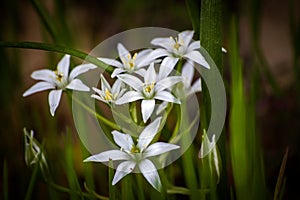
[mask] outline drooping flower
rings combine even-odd
[[[204,132],[202,136],[202,140],[201,147],[198,156],[203,162],[205,158],[206,160],[207,158],[210,167],[209,170],[211,176],[216,178],[216,181],[219,182],[220,178],[220,174],[221,164],[219,152],[217,146],[215,139],[215,135],[212,136],[211,141],[211,143],[207,135],[205,129]]]
[[[161,118],[157,118],[156,120],[151,123],[142,131],[137,140],[137,143],[135,143],[130,135],[115,131],[112,132],[113,138],[115,142],[120,148],[120,150],[110,150],[91,156],[84,160],[84,162],[107,162],[110,160],[116,161],[123,160],[118,166],[114,177],[111,185],[114,185],[120,181],[123,177],[132,172],[133,172],[136,167],[143,175],[146,179],[156,190],[161,191],[161,182],[155,166],[152,161],[147,158],[157,156],[170,151],[180,148],[180,146],[172,144],[162,142],[158,142],[150,144],[153,139],[157,133],[161,122]]]
[[[166,77],[158,80],[154,67],[154,63],[151,63],[145,74],[144,79],[144,83],[138,78],[132,75],[126,74],[121,74],[117,76],[120,79],[125,83],[134,89],[134,90],[126,92],[123,96],[116,101],[118,105],[136,101],[138,100],[142,100],[141,105],[141,109],[143,121],[146,122],[149,118],[153,112],[155,105],[155,100],[160,100],[180,104],[180,101],[173,96],[167,89],[174,85],[182,80],[180,76],[174,76]]]
[[[166,57],[163,59],[167,59],[174,64],[171,66],[175,66],[179,59],[183,58],[187,60],[188,61],[192,61],[201,65],[209,69],[210,67],[206,60],[205,59],[198,50],[200,49],[200,41],[193,41],[192,43],[192,39],[194,32],[195,31],[184,31],[180,33],[179,32],[178,37],[173,38],[173,37],[166,38],[168,37],[160,38],[154,38],[151,42],[151,44],[157,46],[161,47],[154,50],[150,53],[144,61],[145,62],[152,59],[156,59],[160,57]]]
[[[76,66],[69,74],[70,55],[65,55],[59,62],[55,71],[47,69],[36,70],[30,75],[32,79],[40,81],[23,93],[23,98],[37,92],[51,89],[48,98],[50,108],[50,112],[53,117],[56,110],[59,105],[62,93],[63,90],[68,89],[80,91],[89,91],[89,87],[83,84],[81,80],[76,78],[77,76],[86,72],[91,69],[97,68],[92,64],[84,64]]]
[[[110,105],[113,103],[123,95],[126,90],[123,88],[122,87],[123,83],[121,80],[117,79],[112,86],[112,88],[110,85],[102,74],[100,75],[101,83],[101,90],[98,90],[100,89],[94,87],[92,88],[96,93],[97,94],[92,94],[91,97],[101,101]]]
[[[112,78],[124,72],[130,73],[136,73],[142,75],[143,75],[145,71],[142,67],[149,65],[153,60],[154,59],[150,59],[146,62],[143,62],[146,57],[152,50],[150,49],[143,50],[133,55],[120,43],[119,42],[117,46],[119,57],[121,61],[120,63],[118,60],[116,60],[108,58],[98,58],[98,59],[107,64],[116,67],[111,75]]]
[[[23,130],[24,134],[25,150],[25,161],[27,166],[34,166],[32,165],[38,164],[45,179],[46,178],[47,178],[49,174],[49,170],[46,158],[44,153],[42,150],[41,144],[34,138],[34,133],[32,129],[29,134],[25,127]]]

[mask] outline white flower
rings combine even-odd
[[[153,45],[162,47],[163,48],[158,48],[152,51],[147,57],[148,58],[144,60],[144,62],[162,57],[167,57],[163,59],[167,59],[174,64],[172,64],[173,67],[177,63],[180,58],[184,58],[189,61],[193,61],[209,69],[210,67],[206,60],[205,59],[198,50],[199,48],[200,50],[200,41],[195,41],[191,42],[193,37],[194,31],[184,31],[180,33],[179,32],[178,37],[174,38],[173,37],[165,38],[154,38],[151,42]]]
[[[151,49],[147,49],[133,55],[131,55],[129,51],[120,43],[119,42],[117,46],[119,57],[121,61],[120,63],[118,60],[116,60],[108,58],[98,58],[98,59],[107,64],[116,67],[111,75],[112,78],[124,72],[132,73],[135,72],[135,73],[143,75],[145,69],[140,69],[143,67],[150,64],[153,60],[154,59],[150,59],[146,62],[142,62],[146,57],[152,50]]]
[[[166,77],[162,79],[158,79],[154,67],[154,63],[152,63],[147,70],[144,77],[144,83],[138,78],[134,76],[127,74],[123,74],[116,76],[121,80],[134,89],[134,91],[130,91],[126,92],[123,96],[116,101],[116,104],[123,104],[136,101],[138,100],[142,100],[141,105],[141,109],[143,121],[146,122],[149,118],[154,110],[155,104],[155,99],[180,104],[180,101],[173,96],[170,92],[166,90],[175,84],[181,81],[181,77],[177,76]]]
[[[157,142],[149,145],[157,133],[160,125],[161,118],[158,118],[150,124],[142,131],[137,140],[137,144],[135,144],[131,136],[128,134],[121,133],[117,131],[112,131],[113,138],[116,143],[120,148],[120,150],[110,150],[91,156],[83,161],[86,162],[90,161],[97,162],[107,162],[110,160],[116,161],[121,160],[125,160],[119,164],[112,182],[112,185],[114,185],[118,182],[125,176],[133,171],[137,167],[146,179],[156,190],[161,191],[161,184],[160,179],[155,166],[148,158],[162,154],[181,147],[177,145],[161,142]]]
[[[113,86],[111,87],[103,75],[101,73],[100,77],[101,81],[101,90],[98,90],[100,89],[93,87],[92,89],[98,94],[92,94],[91,97],[101,101],[108,104],[115,103],[115,101],[121,97],[124,93],[126,90],[121,88],[123,84],[122,81],[118,79],[114,82]]]
[[[82,81],[76,78],[79,75],[88,71],[88,70],[96,68],[96,66],[92,64],[83,64],[76,67],[71,71],[70,76],[69,73],[70,55],[65,55],[59,62],[57,66],[57,70],[53,71],[48,69],[43,69],[35,71],[31,74],[31,78],[35,79],[40,81],[24,92],[23,96],[25,97],[34,93],[50,89],[52,89],[49,94],[48,98],[50,109],[51,115],[54,116],[56,110],[59,105],[60,100],[61,96],[63,90],[68,89],[82,91],[89,91],[89,87],[82,83]]]

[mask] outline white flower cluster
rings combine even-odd
[[[151,44],[158,47],[154,49],[148,49],[137,52],[132,55],[120,42],[117,46],[119,59],[103,58],[98,58],[103,62],[115,68],[110,77],[116,79],[111,87],[109,83],[105,78],[103,74],[100,75],[101,85],[101,90],[95,87],[91,87],[95,93],[90,96],[111,106],[115,106],[129,103],[137,101],[141,101],[141,114],[143,122],[147,123],[152,115],[156,114],[153,121],[142,131],[136,141],[128,134],[116,131],[112,131],[113,138],[115,142],[120,148],[119,150],[111,150],[99,153],[88,158],[85,161],[103,162],[123,160],[118,166],[112,184],[114,185],[126,175],[133,171],[137,167],[151,185],[157,190],[161,190],[161,183],[155,165],[147,158],[162,154],[180,148],[176,145],[162,142],[157,142],[150,144],[158,132],[161,125],[161,118],[157,115],[161,110],[165,108],[167,103],[171,103],[180,104],[180,99],[188,96],[196,92],[201,91],[201,82],[200,78],[193,82],[194,76],[194,62],[202,66],[209,69],[209,65],[200,52],[200,41],[192,41],[194,31],[183,31],[175,38],[156,38],[151,41]],[[47,69],[39,70],[32,73],[31,77],[36,80],[40,81],[27,90],[22,96],[26,96],[41,91],[51,89],[49,96],[49,103],[51,115],[54,116],[56,110],[59,104],[62,92],[67,89],[82,91],[88,91],[90,90],[77,76],[97,67],[92,64],[85,64],[77,66],[69,73],[70,56],[66,54],[58,64],[56,72]],[[176,66],[183,64],[183,67],[178,68],[176,73],[172,73]],[[156,103],[160,103],[158,109],[154,113]]]

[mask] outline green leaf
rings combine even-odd
[[[7,47],[14,48],[33,49],[50,51],[55,52],[61,53],[68,54],[86,61],[93,64],[106,70],[107,72],[112,73],[113,68],[104,63],[96,58],[96,57],[89,55],[86,53],[69,47],[61,45],[50,44],[46,43],[28,42],[6,42],[0,41],[0,47],[4,47],[9,48]]]

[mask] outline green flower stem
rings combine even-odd
[[[113,161],[111,160],[109,160],[109,178],[108,182],[109,188],[109,198],[110,200],[114,200],[118,199],[116,197],[117,194],[116,193],[116,186],[114,186],[112,185],[112,181],[114,176]]]
[[[86,105],[81,101],[75,97],[73,96],[72,95],[72,99],[81,106],[87,111],[92,114],[96,116],[98,120],[99,119],[102,122],[110,127],[115,130],[121,131],[121,130],[118,125],[117,125],[111,121],[107,119],[101,115],[96,112],[92,109]],[[68,92],[69,96],[71,95]]]
[[[109,200],[109,198],[107,197],[102,196],[98,194],[97,194],[93,191],[91,192],[90,190],[89,192],[93,193],[92,194],[84,192],[74,191],[70,189],[60,185],[56,184],[52,182],[48,182],[49,186],[53,188],[58,191],[71,194],[70,193],[74,192],[78,195],[82,197],[93,198],[91,197],[96,197],[97,199],[104,200]]]
[[[185,176],[185,181],[189,189],[191,189],[190,198],[191,200],[195,200],[200,198],[196,192],[197,186],[198,188],[197,177],[195,167],[195,159],[196,155],[195,150],[193,145],[189,145],[191,146],[187,147],[191,142],[191,136],[188,131],[188,134],[184,134],[181,145],[184,148],[188,147],[187,148],[185,152],[182,157],[183,163],[183,171]],[[187,130],[189,126],[189,122],[186,104],[187,104],[186,100],[184,98],[181,102],[181,108],[182,120],[180,130]]]
[[[28,42],[8,42],[0,41],[0,47],[13,48],[33,49],[50,51],[55,52],[61,53],[68,54],[93,64],[106,70],[107,72],[112,73],[113,69],[111,66],[109,66],[101,61],[95,57],[87,54],[87,53],[71,48],[66,46],[53,44],[46,43]]]

